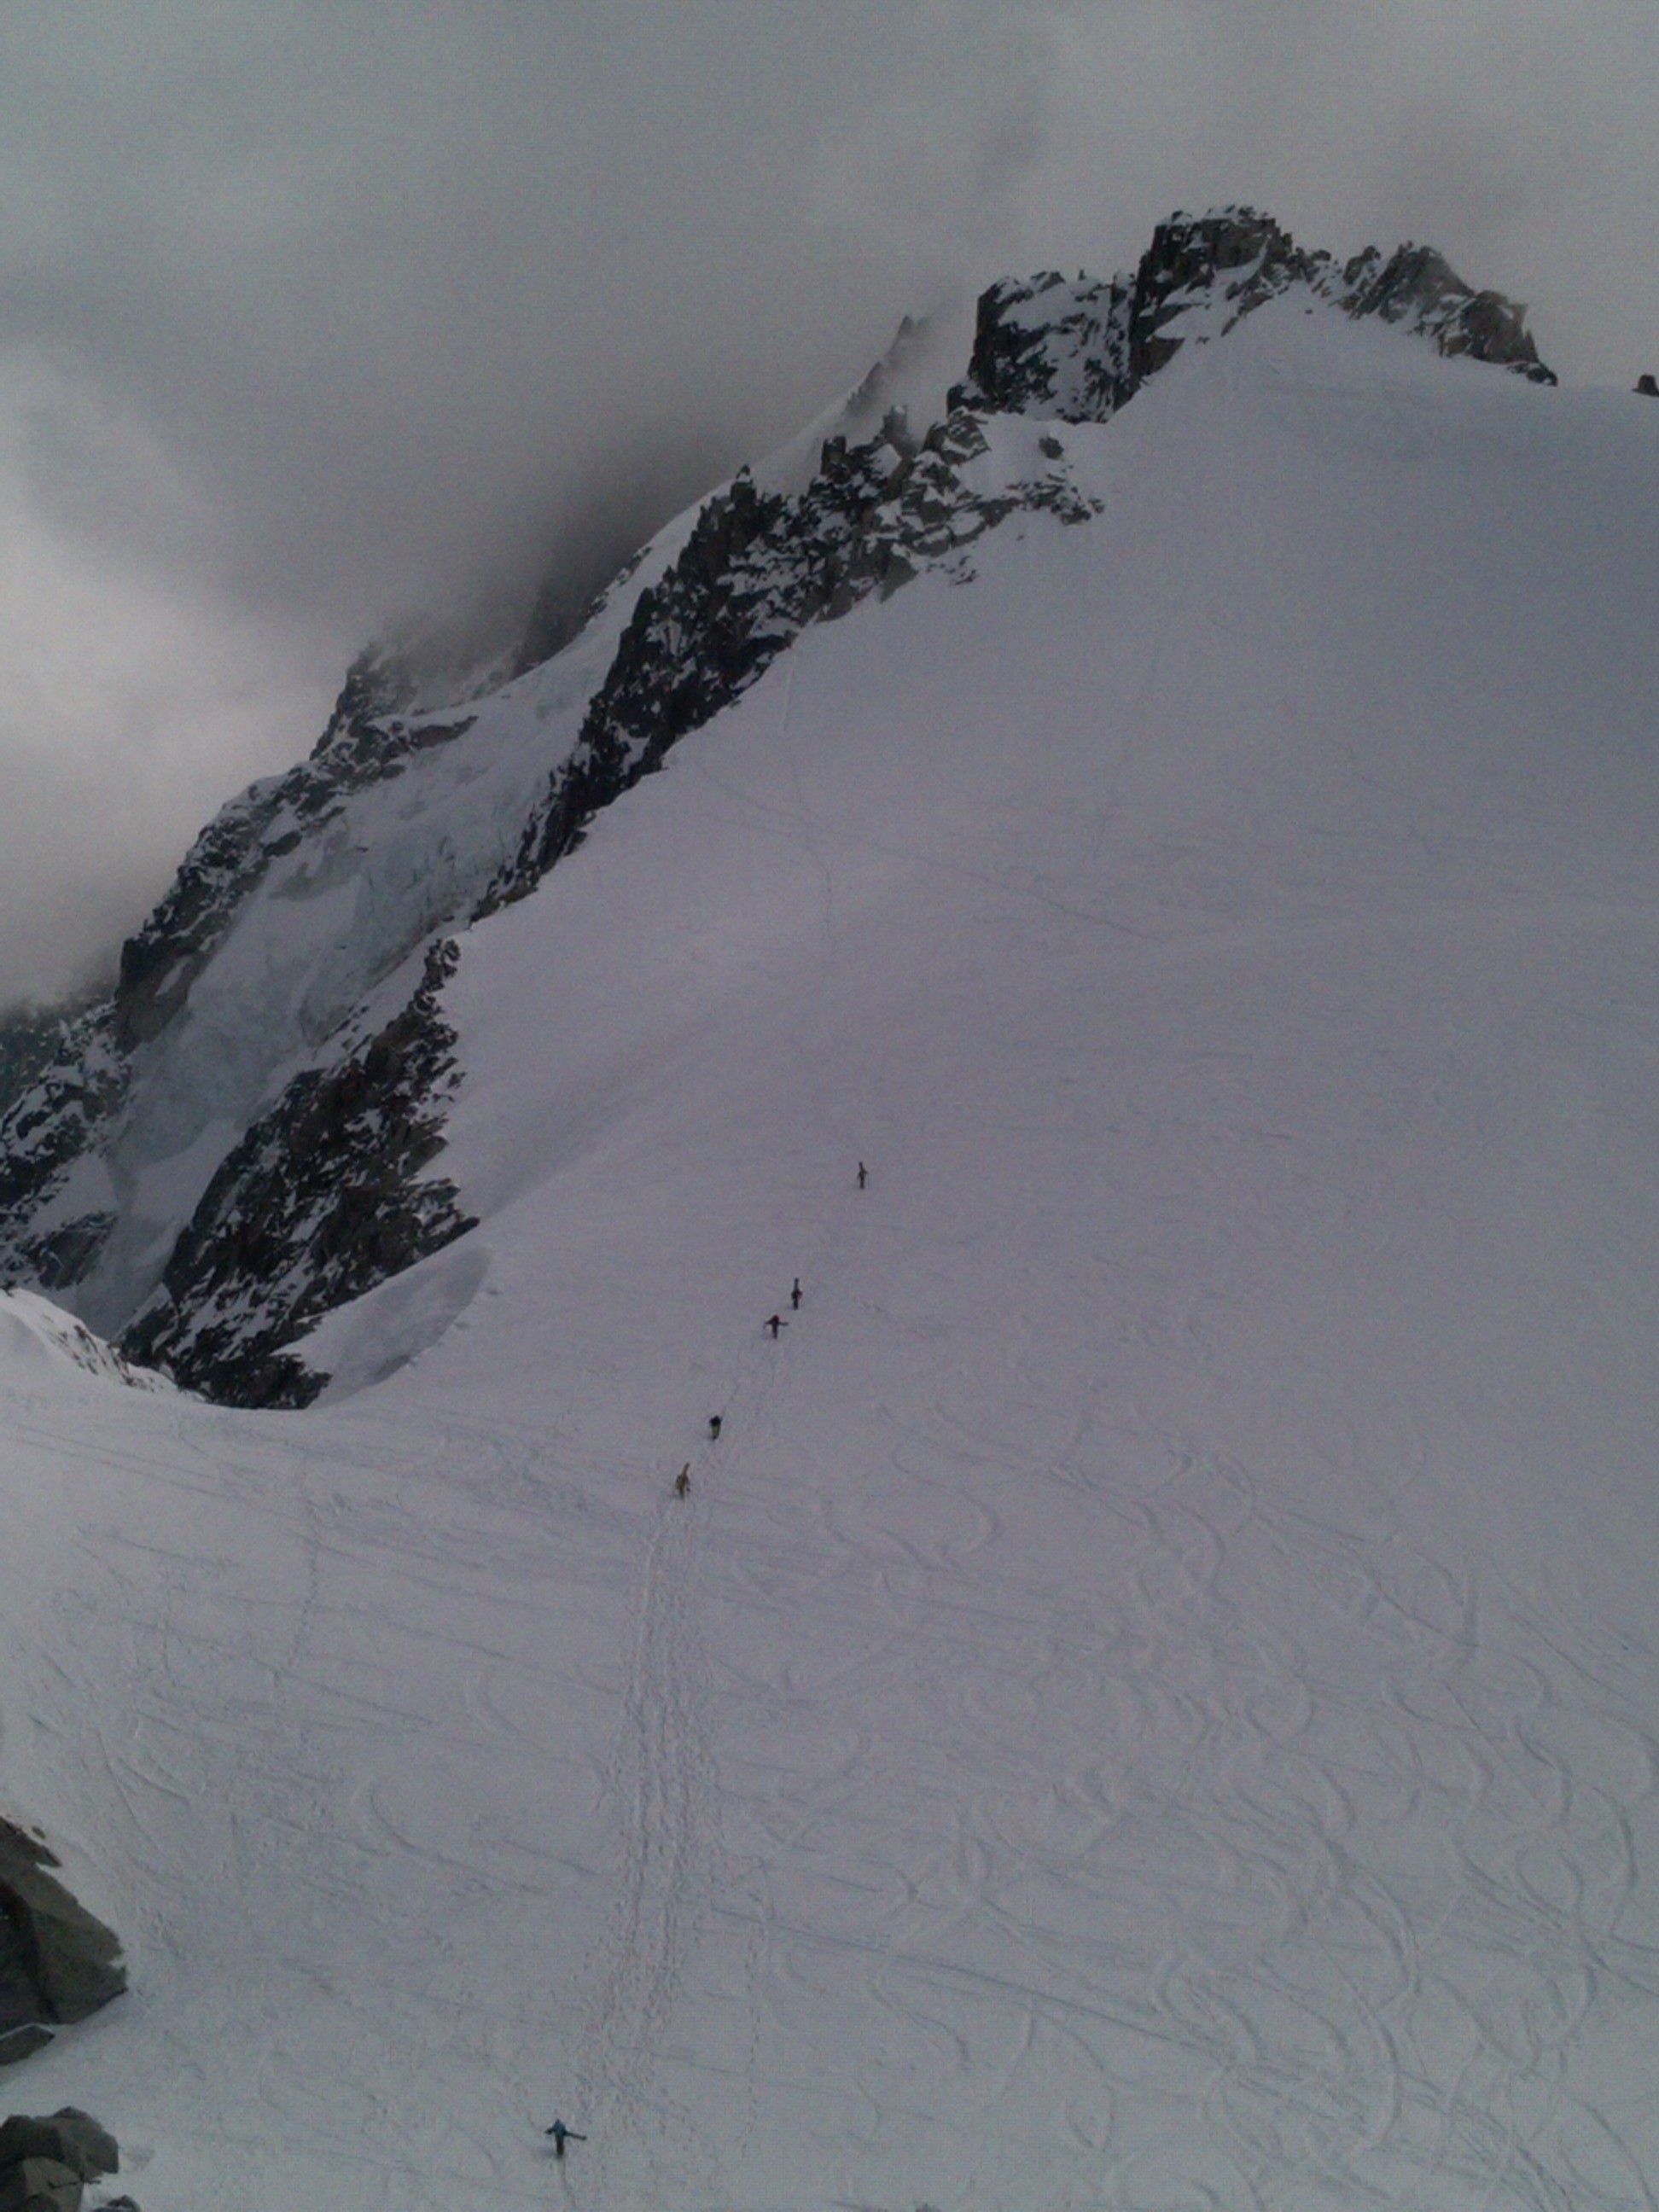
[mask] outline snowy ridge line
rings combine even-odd
[[[1476,292],[1431,248],[1403,244],[1387,258],[1371,246],[1341,265],[1327,252],[1304,250],[1272,216],[1237,206],[1196,217],[1179,213],[1160,226],[1137,269],[1103,283],[1080,273],[1074,284],[1051,270],[1023,283],[1005,279],[981,295],[969,375],[947,397],[950,409],[1018,412],[1036,419],[1101,422],[1117,411],[1186,344],[1203,345],[1226,336],[1249,314],[1294,289],[1358,319],[1378,318],[1433,344],[1439,353],[1504,367],[1534,383],[1556,384],[1525,326],[1525,310],[1492,291]]]
[[[803,631],[930,570],[969,581],[972,542],[1021,511],[1080,523],[1099,510],[1072,477],[1058,439],[1007,441],[990,417],[1099,422],[1118,410],[1183,346],[1207,344],[1295,287],[1322,308],[1390,322],[1437,348],[1548,382],[1518,307],[1467,285],[1430,248],[1370,249],[1340,268],[1252,209],[1229,208],[1162,223],[1133,274],[1071,286],[1053,275],[994,286],[983,297],[969,368],[939,421],[918,432],[896,408],[861,442],[830,436],[805,490],[788,495],[746,474],[687,512],[627,568],[575,640],[541,667],[448,707],[425,703],[393,653],[360,659],[310,761],[234,799],[198,839],[169,892],[126,948],[115,999],[65,1029],[54,1061],[0,1121],[0,1277],[64,1294],[99,1331],[228,1403],[296,1402],[321,1386],[283,1352],[312,1318],[412,1263],[431,1240],[405,1233],[422,1194],[408,1176],[362,1190],[339,1265],[317,1269],[282,1182],[304,1181],[298,1146],[306,1085],[332,1079],[383,980],[442,937],[528,893],[582,838],[586,824],[745,690]],[[185,1247],[201,1253],[225,1194],[214,1178],[258,1127],[271,1211],[295,1217],[252,1259],[185,1275],[166,1326],[143,1310]],[[862,428],[873,403],[862,389],[842,410],[848,428]],[[265,1300],[256,1275],[285,1286]]]
[[[965,549],[1019,509],[1079,523],[1101,510],[1073,481],[1056,444],[1029,476],[975,468],[991,451],[982,428],[966,413],[955,413],[916,440],[896,411],[870,441],[849,449],[844,437],[826,441],[814,482],[796,498],[761,491],[748,471],[704,505],[685,550],[659,583],[641,594],[610,670],[589,707],[576,749],[551,775],[545,799],[526,822],[518,855],[492,882],[474,919],[530,893],[553,866],[577,846],[593,817],[662,763],[673,745],[734,702],[814,623],[837,619],[872,596],[884,598],[925,571],[941,569],[957,583],[973,580]]]
[[[14,1362],[21,1358],[33,1364],[41,1352],[52,1362],[146,1392],[175,1395],[178,1387],[170,1376],[129,1359],[52,1302],[28,1291],[0,1289],[0,1342]]]

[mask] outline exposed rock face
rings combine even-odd
[[[72,1000],[45,1007],[19,1007],[0,1018],[0,1114],[3,1114],[60,1055],[65,1028],[100,1000],[100,994],[86,993]]]
[[[157,1035],[182,1006],[192,981],[222,940],[247,891],[275,860],[291,851],[337,814],[345,798],[365,785],[400,774],[410,752],[461,737],[471,726],[471,718],[414,726],[397,719],[396,710],[405,702],[407,680],[386,656],[371,650],[350,669],[328,725],[308,759],[282,776],[258,783],[218,814],[192,847],[167,895],[139,932],[124,945],[113,1011],[116,1042],[127,1048]]]
[[[1509,368],[1533,381],[1554,384],[1524,325],[1524,310],[1492,292],[1474,292],[1433,249],[1406,245],[1386,258],[1372,247],[1340,267],[1328,254],[1302,249],[1272,218],[1246,208],[1194,217],[1179,214],[1160,226],[1136,270],[1104,284],[1081,276],[1073,284],[1054,272],[993,286],[981,298],[968,378],[950,394],[952,405],[1078,422],[1107,420],[1187,343],[1223,337],[1247,314],[1297,284],[1357,317],[1374,316],[1432,342],[1438,351]]]
[[[74,2170],[52,2159],[27,2157],[0,2170],[0,2212],[81,2212],[84,2184]]]
[[[1431,248],[1370,249],[1346,264],[1301,247],[1267,215],[1236,207],[1162,223],[1135,270],[1105,281],[1049,274],[994,285],[981,301],[971,361],[941,420],[916,434],[899,411],[862,442],[830,438],[804,492],[786,495],[743,475],[629,563],[551,671],[506,771],[504,691],[470,690],[464,710],[428,699],[409,669],[387,652],[360,658],[309,760],[232,801],[196,842],[166,897],[125,950],[115,996],[61,1030],[53,1055],[0,1120],[0,1279],[63,1294],[127,1354],[213,1396],[257,1406],[305,1404],[322,1384],[287,1348],[323,1315],[469,1228],[451,1186],[430,1178],[458,1072],[441,994],[452,955],[434,950],[410,998],[387,1011],[380,987],[449,933],[532,890],[605,807],[752,684],[802,631],[930,570],[965,580],[975,540],[1022,511],[1083,523],[1091,514],[1055,438],[1000,444],[994,469],[983,417],[1105,422],[1186,346],[1218,342],[1254,310],[1298,287],[1310,304],[1389,323],[1437,348],[1549,383],[1518,307],[1465,284]],[[186,1191],[160,1221],[140,1211],[155,1184]]]
[[[113,1214],[106,1203],[51,1211],[76,1162],[94,1152],[126,1100],[131,1065],[117,1042],[114,1008],[107,1004],[84,1015],[62,1031],[55,1055],[0,1123],[0,1247],[12,1255],[12,1277],[53,1291],[78,1280],[112,1226]]]
[[[1524,326],[1525,308],[1491,291],[1474,291],[1453,272],[1443,256],[1431,248],[1407,244],[1384,261],[1377,248],[1368,249],[1346,264],[1337,298],[1348,313],[1357,317],[1374,315],[1431,340],[1440,353],[1504,367],[1534,382],[1554,386],[1558,379],[1538,358],[1534,343]]]
[[[147,1366],[160,1365],[186,1386],[229,1403],[268,1407],[307,1405],[327,1381],[281,1349],[319,1316],[476,1225],[457,1209],[453,1185],[419,1176],[443,1144],[442,1106],[459,1079],[453,1058],[454,1034],[439,1013],[439,994],[458,957],[447,939],[429,951],[420,985],[401,1012],[329,1073],[304,1073],[228,1154],[174,1250],[155,1299],[125,1335],[122,1352]]]
[[[737,698],[810,623],[842,616],[872,593],[885,596],[928,567],[966,579],[966,548],[1021,506],[1080,521],[1092,511],[1055,459],[1032,479],[992,490],[970,483],[969,465],[987,453],[985,438],[970,416],[958,411],[915,441],[902,416],[890,414],[875,438],[851,448],[838,438],[824,445],[819,474],[799,499],[763,495],[745,474],[704,507],[684,554],[659,584],[641,596],[609,672],[591,702],[575,753],[550,777],[545,801],[529,819],[516,860],[493,884],[479,912],[526,894],[580,839],[583,825],[623,790],[659,765],[672,745]]]
[[[122,1992],[127,1985],[118,1937],[91,1914],[46,1869],[58,1863],[45,1846],[8,1822],[0,1821],[0,2031],[11,2039],[4,2055],[7,2063],[26,2056],[46,2039],[42,2027],[79,2021]]]
[[[68,2106],[46,2118],[15,2116],[0,2124],[0,2172],[24,2159],[52,2159],[70,2170],[82,2181],[91,2181],[119,2171],[119,2152],[115,2137],[89,2114]]]
[[[68,2106],[48,2118],[15,2116],[0,2124],[0,2212],[80,2212],[84,2185],[119,2170],[119,2154],[115,2138],[88,2113]]]
[[[1017,412],[1042,420],[1104,421],[1132,395],[1128,343],[1133,286],[1121,276],[1108,283],[1079,276],[1074,284],[1051,270],[1025,281],[1005,280],[991,287],[978,301],[975,337],[967,379],[949,393],[951,406],[985,412]]]

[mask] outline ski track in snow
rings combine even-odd
[[[700,1913],[714,1790],[708,1735],[708,1684],[689,1581],[701,1479],[685,1501],[669,1495],[649,1540],[637,1608],[623,1729],[610,1784],[624,1812],[620,1899],[592,2020],[574,2075],[594,2148],[571,2184],[575,2202],[601,2206],[611,2202],[612,2168],[632,2154],[642,2161],[647,2183],[712,2193],[716,2186],[714,2152],[688,2110],[651,2094],[653,2063],[671,2023],[687,1950]]]
[[[1264,1511],[1243,1474],[1176,1455],[1164,1486],[1109,1513],[1116,1533],[1099,1615],[1054,1614],[1040,1588],[977,1590],[960,1571],[997,1534],[995,1509],[939,1516],[964,1532],[957,1549],[921,1546],[891,1522],[826,1514],[823,1531],[885,1631],[885,1656],[945,1721],[921,1790],[951,1806],[921,1859],[884,1821],[863,1867],[887,1876],[884,1907],[860,1938],[796,1923],[793,1966],[807,2002],[849,1976],[878,2047],[901,2043],[977,2081],[988,2130],[1035,2156],[1048,2123],[1100,2154],[1100,2202],[1163,2203],[1167,2170],[1142,2194],[1141,2157],[1114,2158],[1115,2084],[1154,2053],[1201,2112],[1210,2142],[1184,2179],[1198,2203],[1650,2203],[1652,2196],[1615,2120],[1573,2090],[1566,2055],[1593,2005],[1653,1999],[1659,1952],[1620,1931],[1638,1887],[1634,1830],[1653,1826],[1655,1740],[1638,1697],[1588,1696],[1574,1669],[1542,1664],[1538,1633],[1510,1613],[1488,1619],[1468,1571]],[[778,1879],[795,1882],[817,1856],[801,1802],[840,1808],[874,1781],[856,1746],[851,1763],[769,1790],[791,1814],[776,1824]],[[1265,1641],[1249,1627],[1266,1584],[1279,1619],[1308,1613],[1305,1641]],[[1081,1741],[1058,1772],[1029,1770],[1012,1749],[1026,1733],[1045,1747],[1074,1731]],[[998,1443],[951,1425],[948,1463],[971,1467]],[[890,2128],[896,2107],[876,2071],[859,2080],[873,2124]],[[1028,1465],[1017,1471],[1024,1493],[1076,1476]],[[772,1894],[760,1913],[769,1953],[788,1918]],[[954,1579],[972,1661],[951,1635]],[[774,2025],[811,2034],[786,2002]],[[821,1864],[823,1892],[852,1876]]]

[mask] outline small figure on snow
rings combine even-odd
[[[711,1440],[718,1440],[721,1433],[722,1423],[722,1416],[719,1413],[714,1413],[708,1418],[708,1436]]]
[[[560,2120],[556,2120],[544,2132],[553,2140],[555,2159],[562,2161],[564,2158],[566,2142],[571,2141],[584,2142],[587,2139],[584,2135],[570,2130]]]
[[[683,1499],[688,1495],[690,1484],[690,1463],[686,1462],[683,1467],[674,1483],[674,1489],[678,1497]]]
[[[857,1170],[857,1188],[861,1191],[866,1188],[867,1178],[867,1170],[865,1164],[860,1159]]]
[[[783,1321],[780,1314],[775,1312],[763,1325],[769,1333],[775,1343],[778,1339],[781,1329],[790,1324]]]
[[[798,1310],[801,1304],[803,1294],[799,1276],[793,1281],[790,1298],[792,1309]]]

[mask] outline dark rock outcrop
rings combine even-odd
[[[81,2212],[85,2185],[74,2170],[52,2159],[27,2158],[0,2169],[0,2212]]]
[[[1297,284],[1351,314],[1402,325],[1449,356],[1462,356],[1506,368],[1537,383],[1554,384],[1524,325],[1524,310],[1491,291],[1475,292],[1434,249],[1405,244],[1387,257],[1371,247],[1341,266],[1327,252],[1303,249],[1273,219],[1249,208],[1233,208],[1197,217],[1180,213],[1160,225],[1136,270],[1105,283],[1080,275],[1074,283],[1051,270],[1024,283],[1004,281],[981,296],[968,377],[951,394],[951,405],[1078,422],[1107,420],[1194,337],[1205,341],[1225,336],[1244,317]]]
[[[74,2106],[65,2106],[45,2118],[15,2115],[0,2123],[0,2171],[28,2158],[52,2159],[71,2169],[82,2181],[90,2181],[119,2171],[119,2151],[115,2137],[91,2116]]]
[[[453,1056],[455,1034],[441,1016],[439,995],[459,957],[449,939],[428,952],[420,984],[403,1009],[331,1070],[302,1073],[224,1159],[174,1249],[157,1294],[120,1341],[124,1355],[223,1402],[257,1407],[307,1405],[327,1380],[282,1349],[320,1317],[476,1225],[457,1209],[453,1185],[421,1176],[443,1145],[443,1107],[459,1079]]]
[[[88,2113],[68,2106],[49,2117],[12,2116],[0,2124],[0,2212],[79,2212],[84,2185],[119,2171],[119,2154],[115,2137]]]
[[[1337,297],[1346,312],[1356,317],[1375,316],[1431,340],[1441,354],[1504,367],[1534,382],[1553,386],[1559,380],[1538,358],[1535,344],[1524,325],[1525,308],[1490,290],[1476,291],[1457,276],[1442,254],[1430,247],[1402,244],[1386,261],[1376,248],[1369,248],[1346,264]]]
[[[118,1939],[46,1870],[58,1863],[44,1844],[11,1824],[0,1820],[0,2031],[8,2039],[3,2063],[15,2063],[49,2039],[48,2027],[82,2021],[127,1987]]]
[[[1104,421],[1131,396],[1133,388],[1129,368],[1129,330],[1133,285],[1122,276],[1106,283],[1079,275],[1074,284],[1052,270],[1024,281],[1005,279],[981,294],[977,305],[975,334],[967,378],[949,392],[949,405],[981,412],[1013,412],[1040,420]]]
[[[67,1028],[100,1000],[101,994],[84,993],[68,1000],[46,1006],[20,1006],[0,1017],[0,1114],[4,1114],[60,1055]]]
[[[42,1203],[57,1191],[78,1158],[97,1149],[127,1098],[130,1064],[116,1043],[113,1010],[106,1005],[64,1026],[53,1057],[0,1121],[0,1247],[13,1255],[9,1277],[52,1291],[77,1281],[106,1237],[115,1217],[100,1206],[39,1232],[31,1224]]]
[[[917,441],[896,411],[874,438],[850,448],[842,438],[824,444],[817,476],[797,499],[761,493],[746,473],[706,504],[684,552],[658,584],[641,595],[609,671],[588,708],[575,751],[550,777],[545,799],[526,824],[518,856],[489,888],[479,914],[526,894],[580,838],[585,823],[634,782],[660,766],[671,746],[738,697],[810,623],[840,617],[871,595],[886,597],[927,568],[967,579],[967,548],[1020,507],[1080,521],[1093,511],[1054,454],[1033,478],[990,493],[973,488],[967,471],[988,450],[983,433],[969,414],[957,411]]]
[[[219,813],[189,851],[169,890],[140,930],[124,946],[113,1009],[115,1041],[125,1049],[158,1035],[181,1008],[192,981],[222,939],[244,898],[270,866],[329,821],[351,792],[401,773],[410,753],[463,736],[473,719],[399,720],[397,711],[407,696],[408,679],[394,659],[371,649],[351,666],[327,726],[307,760],[282,776],[257,783]]]

